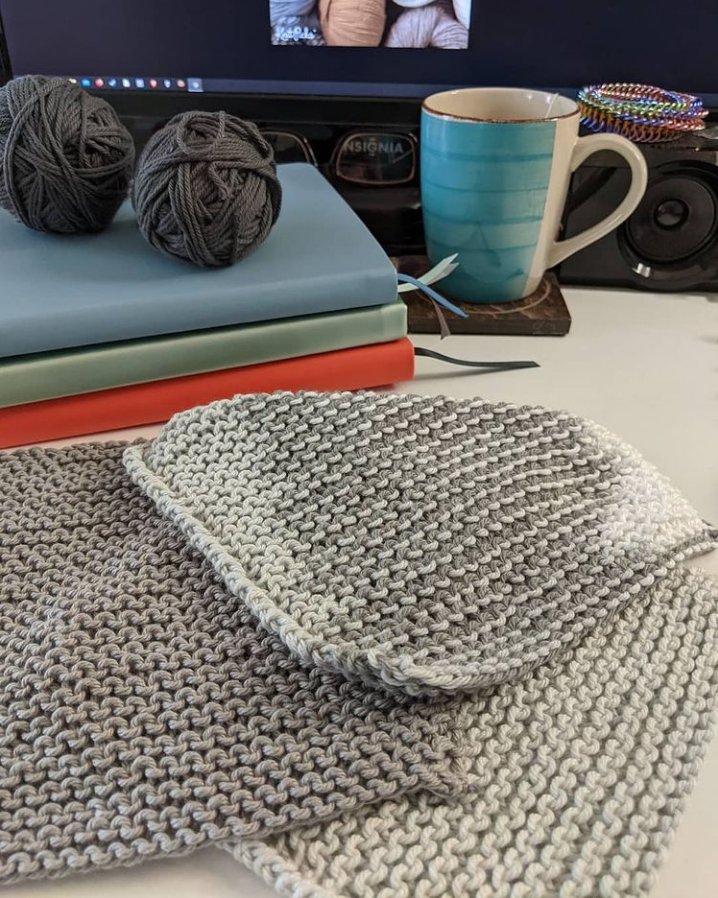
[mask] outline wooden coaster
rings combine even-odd
[[[570,331],[571,318],[556,277],[549,272],[534,293],[529,296],[513,302],[492,304],[475,304],[458,301],[447,295],[448,299],[467,313],[468,318],[462,318],[445,309],[444,314],[452,334],[550,335],[555,336],[564,335]],[[400,294],[408,309],[408,333],[440,333],[439,323],[433,303],[419,290]],[[431,265],[425,256],[396,256],[392,260],[397,270],[417,278],[430,269]],[[441,281],[432,287],[441,294]]]

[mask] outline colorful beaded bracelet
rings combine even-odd
[[[610,83],[582,88],[577,95],[583,125],[594,131],[607,131],[619,134],[637,142],[653,142],[675,140],[685,133],[702,130],[705,126],[704,119],[708,113],[699,98],[691,95],[647,85],[628,83]]]

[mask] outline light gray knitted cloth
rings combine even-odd
[[[676,559],[709,548],[716,534],[641,457],[594,424],[544,409],[399,395],[304,393],[239,397],[179,415],[150,444],[23,451],[0,458],[0,880],[57,874],[184,852],[211,841],[227,844],[282,891],[325,898],[632,896],[642,890],[697,765],[716,693],[716,593],[703,578],[676,571]]]
[[[326,823],[231,847],[235,855],[282,893],[296,898],[637,898],[648,893],[705,749],[718,688],[718,588],[715,580],[675,569],[565,655],[537,668],[525,682],[503,685],[473,705],[474,790],[453,803],[417,794]]]
[[[430,706],[420,700],[392,698],[325,671],[302,668],[275,636],[258,631],[244,604],[227,593],[212,570],[128,479],[121,463],[122,445],[0,454],[0,880],[57,875],[185,852],[208,842],[261,834],[331,816],[416,788],[446,792],[457,787],[459,768],[452,739],[455,714],[450,705]]]
[[[683,544],[708,540],[708,529],[686,502],[636,453],[594,424],[547,409],[430,397],[360,394],[277,393],[270,395],[242,396],[177,415],[151,444],[129,448],[124,457],[130,475],[211,562],[229,588],[303,663],[415,694],[437,694],[486,688],[523,676],[582,637],[654,582],[656,572]]]

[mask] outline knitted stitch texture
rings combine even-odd
[[[87,446],[61,450],[27,450],[0,457],[0,880],[57,875],[186,852],[208,842],[257,835],[324,818],[419,787],[444,793],[459,786],[452,734],[456,715],[450,703],[433,707],[420,700],[392,698],[322,670],[307,670],[289,655],[278,638],[258,630],[243,603],[227,593],[212,570],[128,479],[121,463],[123,445]]]
[[[682,544],[710,540],[709,530],[687,503],[636,453],[597,426],[567,414],[539,408],[415,396],[360,394],[275,393],[270,395],[242,396],[177,415],[151,444],[129,448],[124,459],[130,475],[211,562],[229,588],[304,663],[408,693],[433,695],[486,688],[523,676],[582,637],[652,583],[665,560]]]
[[[298,898],[614,898],[637,898],[649,891],[705,749],[718,694],[718,585],[714,579],[675,569],[565,655],[541,666],[523,683],[502,685],[473,705],[473,790],[452,803],[420,794],[388,802],[333,821],[233,846],[229,849],[282,894]]]

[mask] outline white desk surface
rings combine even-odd
[[[415,382],[397,386],[402,392],[441,393],[458,397],[481,396],[493,400],[535,403],[566,409],[599,422],[636,447],[680,488],[706,519],[718,524],[718,297],[682,296],[570,289],[565,291],[574,323],[567,337],[453,337],[440,343],[438,337],[416,335],[415,344],[470,358],[535,358],[542,366],[538,369],[478,375],[419,358]],[[0,898],[264,898],[270,898],[275,893],[218,849],[206,849],[184,859],[152,862],[135,868],[14,886],[0,891]],[[709,751],[651,898],[716,898],[718,894],[718,735]],[[141,428],[111,435],[112,439],[154,435],[158,428]],[[693,563],[718,575],[718,552]]]

